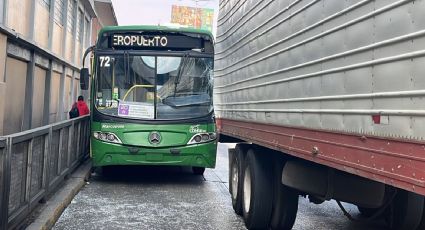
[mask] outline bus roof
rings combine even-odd
[[[177,27],[179,28],[173,27],[164,26],[146,25],[132,25],[128,26],[108,26],[104,27],[100,30],[99,35],[100,37],[103,33],[112,32],[143,31],[143,30],[150,31],[154,31],[173,32],[192,33],[205,35],[210,37],[212,41],[213,40],[213,36],[211,32],[207,30],[182,27]]]

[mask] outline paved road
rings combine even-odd
[[[92,176],[89,184],[82,189],[62,215],[53,229],[245,229],[242,219],[233,212],[228,188],[227,145],[219,145],[216,169],[206,171],[204,177],[191,174],[189,168],[147,167],[125,167],[115,168],[113,177],[106,177],[96,174]],[[346,229],[350,230],[379,229],[384,229],[380,223],[366,226],[355,224],[347,220],[334,202],[326,202],[321,205],[310,204],[306,198],[300,198],[299,211],[294,229],[303,230],[329,230]],[[347,205],[348,210],[358,216],[357,210],[353,206]]]

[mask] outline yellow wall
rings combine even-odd
[[[27,63],[7,56],[6,63],[6,94],[8,98],[5,102],[5,106],[4,111],[7,111],[4,115],[3,128],[4,135],[6,135],[22,131],[22,126],[24,114],[25,87],[26,85]],[[10,99],[13,98],[13,100]]]
[[[80,41],[77,40],[76,42],[76,46],[75,50],[76,54],[76,63],[74,63],[78,66],[81,66],[82,64],[82,54],[83,56],[82,51],[83,53],[82,48],[82,46],[80,42]]]
[[[75,39],[73,35],[71,33],[67,32],[66,43],[66,48],[65,57],[67,61],[73,62],[73,56],[74,52],[73,45],[73,40]]]
[[[51,82],[50,104],[49,121],[49,123],[53,123],[57,121],[59,121],[59,104],[60,94],[59,96],[60,90],[60,82],[61,74],[56,72],[53,72]]]
[[[71,90],[72,76],[68,75],[67,75],[65,79],[64,91],[63,104],[64,108],[63,109],[65,118],[66,117],[68,117],[68,111],[71,109],[73,102],[77,101],[72,99],[74,98],[71,98],[72,91]]]
[[[34,34],[35,41],[40,45],[45,48],[49,47],[48,46],[48,37],[49,33],[48,29],[49,25],[49,12],[47,8],[42,6],[39,2],[36,5],[36,12]]]
[[[63,32],[63,27],[59,25],[56,23],[54,23],[53,30],[53,37],[52,42],[53,40],[52,46],[53,52],[58,55],[62,56],[63,51],[62,50]]]
[[[34,89],[32,101],[33,106],[32,111],[32,117],[31,128],[34,128],[42,126],[43,122],[44,108],[44,103],[45,83],[47,71],[41,68],[36,66],[35,68],[34,79]]]
[[[29,28],[30,24],[29,21],[31,5],[32,0],[8,0],[7,23],[9,28],[13,29],[14,30],[18,33],[22,34],[28,37],[29,33]]]

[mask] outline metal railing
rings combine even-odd
[[[48,194],[55,190],[76,167],[88,157],[90,130],[89,125],[90,123],[89,116],[85,116],[14,134],[8,136],[0,137],[0,229],[8,229],[13,228],[23,222],[42,199],[45,199]]]

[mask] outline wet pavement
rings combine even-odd
[[[228,190],[228,172],[227,145],[220,144],[217,159],[217,167],[213,169],[206,169],[204,176],[196,176],[191,173],[190,168],[171,167],[114,167],[111,176],[106,177],[97,173],[93,174],[89,182],[79,193],[64,212],[53,229],[205,229],[245,229],[242,218],[236,215],[233,211]],[[342,213],[334,201],[330,201],[320,205],[310,204],[306,198],[300,197],[299,211],[294,229],[305,230],[329,230],[346,229],[350,230],[371,229],[385,229],[380,222],[370,225],[361,225],[350,222]],[[358,217],[358,212],[354,206],[345,204],[348,211]]]

